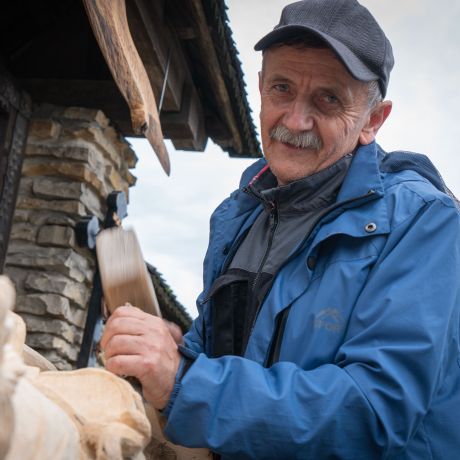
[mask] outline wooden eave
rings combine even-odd
[[[241,68],[229,26],[224,0],[126,0],[127,15],[132,37],[147,73],[157,104],[162,100],[160,119],[165,138],[170,138],[177,149],[203,150],[209,137],[232,156],[256,157],[261,155],[260,149],[247,100]],[[23,89],[29,93],[34,103],[49,103],[66,106],[71,105],[102,109],[126,137],[136,135],[132,128],[129,109],[111,75],[95,39],[82,4],[80,0],[22,0],[18,2],[6,2],[1,6],[0,23],[0,53],[6,65]]]

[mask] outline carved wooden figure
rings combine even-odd
[[[146,459],[143,451],[150,439],[150,426],[140,397],[127,382],[102,369],[83,369],[76,371],[50,371],[25,365],[22,358],[25,335],[25,326],[21,319],[11,311],[14,301],[14,289],[7,278],[0,276],[0,460],[78,460],[95,459],[99,460]],[[42,357],[35,362],[45,369],[53,366]]]

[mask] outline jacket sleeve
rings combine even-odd
[[[310,370],[303,370],[292,363],[280,362],[267,369],[247,359],[231,356],[211,360],[201,353],[183,378],[168,420],[165,432],[172,442],[192,447],[206,446],[223,455],[235,458],[334,458],[353,459],[386,458],[400,453],[420,426],[448,366],[456,366],[458,351],[460,261],[459,216],[456,208],[436,200],[429,203],[393,230],[356,303],[349,322],[345,339],[332,363]]]
[[[184,342],[186,347],[192,350],[196,353],[200,353],[204,352],[203,341],[203,334],[204,330],[203,325],[203,318],[201,313],[194,319],[191,326],[189,331],[185,334],[184,338]]]

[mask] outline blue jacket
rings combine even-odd
[[[167,435],[173,442],[192,447],[208,447],[228,459],[372,459],[377,458],[458,460],[460,456],[460,231],[459,213],[452,199],[415,171],[408,169],[404,154],[386,154],[374,143],[358,149],[338,196],[341,205],[318,224],[298,254],[281,269],[261,309],[244,357],[226,356],[215,359],[208,358],[210,309],[206,294],[239,237],[260,212],[260,204],[239,189],[221,204],[211,218],[210,243],[204,265],[204,290],[198,301],[200,314],[186,338],[187,354],[196,359],[182,379],[178,379],[168,409]],[[277,315],[288,307],[289,311],[278,362],[269,368],[263,366],[273,336]],[[263,159],[244,172],[241,186],[245,185],[263,166]],[[439,183],[437,175],[428,170],[426,176]]]

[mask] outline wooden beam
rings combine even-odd
[[[221,115],[228,128],[230,135],[234,140],[233,145],[233,149],[237,151],[242,151],[242,141],[238,127],[232,110],[232,106],[222,73],[219,61],[209,29],[205,13],[203,9],[202,0],[188,0],[193,20],[196,23],[199,46],[203,49],[203,56],[207,57],[206,68],[209,71],[208,78],[211,84],[209,90],[214,93],[221,111]]]
[[[180,111],[182,91],[185,77],[185,59],[181,59],[183,53],[164,24],[160,15],[156,14],[151,14],[144,2],[136,0],[127,2],[127,16],[132,36],[146,70],[157,101],[159,101],[165,79],[165,72],[168,65],[168,55],[170,59],[163,102],[162,110],[169,111]]]
[[[145,135],[154,149],[165,172],[169,175],[170,171],[170,163],[168,153],[165,146],[155,99],[146,71],[140,58],[130,33],[127,20],[125,0],[83,0],[93,31],[110,70],[115,81],[130,109],[134,133]]]
[[[180,112],[174,113],[163,112],[160,119],[164,130],[167,131],[176,149],[183,150],[190,150],[203,151],[207,142],[207,138],[205,130],[205,123],[203,111],[200,100],[193,85],[187,85],[184,89],[183,93],[182,104]]]

